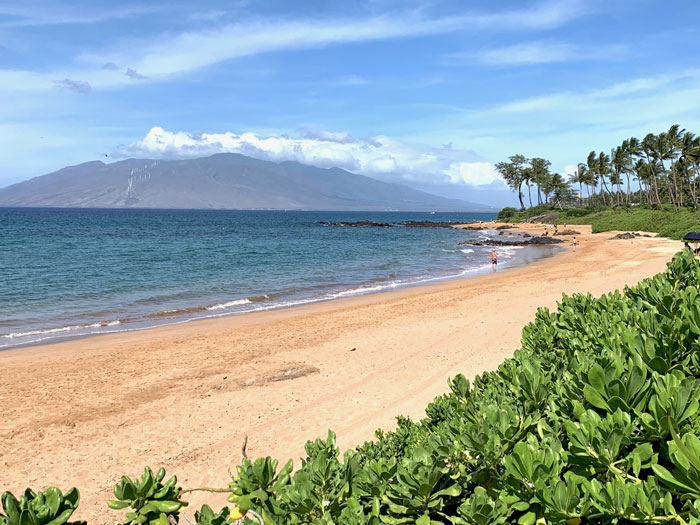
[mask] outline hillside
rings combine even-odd
[[[455,199],[447,199],[401,185],[386,183],[337,168],[325,169],[293,162],[278,163],[259,160],[237,154],[219,154],[205,158],[182,160],[131,159],[109,164],[96,161],[69,167],[10,186],[0,190],[0,206],[60,207],[219,209],[306,209],[329,210],[476,211],[491,211],[489,207]]]

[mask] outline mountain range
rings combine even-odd
[[[433,211],[493,211],[488,206],[438,196],[398,184],[384,182],[338,168],[321,168],[288,161],[278,163],[256,159],[239,154],[223,153],[204,158],[181,160],[132,159],[106,164],[100,161],[93,161],[66,168],[0,189],[0,206],[41,207],[208,209],[366,210]]]

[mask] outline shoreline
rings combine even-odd
[[[116,521],[118,516],[104,506],[120,474],[138,475],[145,464],[177,474],[181,486],[224,486],[229,478],[228,469],[239,463],[243,435],[249,435],[248,454],[251,458],[270,455],[284,461],[302,456],[304,441],[325,436],[329,427],[337,432],[340,451],[372,438],[375,429],[393,430],[395,416],[422,417],[426,405],[436,396],[447,391],[447,378],[463,372],[468,378],[495,367],[519,348],[520,332],[539,307],[553,307],[563,293],[588,292],[599,295],[658,273],[682,246],[680,242],[657,238],[611,241],[614,232],[590,234],[590,227],[574,226],[583,233],[576,254],[569,248],[551,257],[507,271],[288,308],[74,340],[48,345],[9,349],[0,352],[0,362],[7,385],[0,395],[11,424],[0,432],[0,449],[13,452],[0,457],[0,488],[13,491],[52,485],[81,488],[83,502],[75,517],[102,523]],[[203,501],[219,509],[225,497],[199,494],[191,498],[190,515]],[[522,225],[518,231],[542,232],[545,225]]]
[[[401,283],[392,281],[388,279],[364,281],[348,284],[348,288],[318,296],[302,297],[251,309],[215,312],[227,305],[254,305],[262,299],[281,294],[270,292],[258,292],[251,297],[232,299],[221,299],[222,303],[203,305],[183,305],[175,310],[158,311],[139,317],[116,318],[100,321],[75,320],[69,325],[50,328],[36,329],[0,336],[0,340],[7,337],[21,339],[30,336],[44,336],[33,340],[0,346],[0,353],[16,349],[30,349],[36,347],[66,343],[82,339],[162,328],[168,326],[281,310],[345,299],[351,297],[362,297],[371,295],[389,293],[399,290],[427,286],[438,283],[471,278],[490,273],[490,264],[485,263],[481,266],[462,269],[461,273],[429,276]],[[563,249],[558,244],[548,246],[502,246],[503,250],[523,248],[530,253],[517,251],[507,262],[500,263],[503,272],[528,265],[557,255]],[[493,233],[496,226],[503,223],[489,221],[484,229]],[[474,224],[461,224],[454,227],[473,230]],[[336,288],[332,284],[328,288]],[[186,317],[190,314],[195,317]]]

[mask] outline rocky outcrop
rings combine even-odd
[[[560,239],[556,239],[552,237],[544,236],[537,236],[535,237],[531,237],[529,240],[525,241],[525,244],[542,245],[559,244],[565,242]]]
[[[318,221],[318,224],[325,226],[357,227],[392,227],[393,224],[388,223],[365,220],[353,222],[334,222]]]
[[[420,227],[443,228],[453,228],[457,223],[444,222],[422,221],[402,221],[393,224],[397,225],[409,227]]]
[[[563,240],[550,237],[539,236],[541,237],[531,237],[527,238],[523,237],[523,240],[518,239],[510,240],[503,240],[489,239],[478,241],[463,241],[457,244],[459,245],[478,246],[514,246],[537,245],[546,245],[559,244],[564,242]]]
[[[402,221],[393,223],[389,223],[365,220],[350,222],[336,222],[318,221],[318,224],[326,226],[357,227],[393,227],[397,226],[410,227],[435,228],[452,228],[458,223],[425,221]],[[468,229],[483,229],[483,227],[473,228],[465,228]]]
[[[464,225],[459,227],[458,229],[460,229],[472,231],[481,231],[487,229],[487,227],[483,225],[479,224],[477,225]]]
[[[558,232],[555,232],[554,235],[562,236],[569,235],[580,235],[581,233],[577,231],[569,229],[565,229]]]
[[[608,240],[632,239],[639,237],[647,237],[645,238],[653,237],[653,235],[645,234],[646,233],[628,232],[623,232],[612,237]]]

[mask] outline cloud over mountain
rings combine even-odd
[[[492,165],[482,159],[472,151],[454,148],[450,146],[436,147],[409,143],[381,135],[373,137],[357,139],[346,132],[306,130],[303,138],[292,138],[285,136],[260,137],[254,133],[235,134],[231,132],[213,133],[172,132],[156,126],[152,128],[144,138],[134,143],[118,146],[111,156],[119,158],[142,157],[170,159],[203,157],[217,153],[239,153],[260,159],[278,161],[291,160],[322,167],[338,167],[387,181],[469,185],[486,185],[500,180]]]

